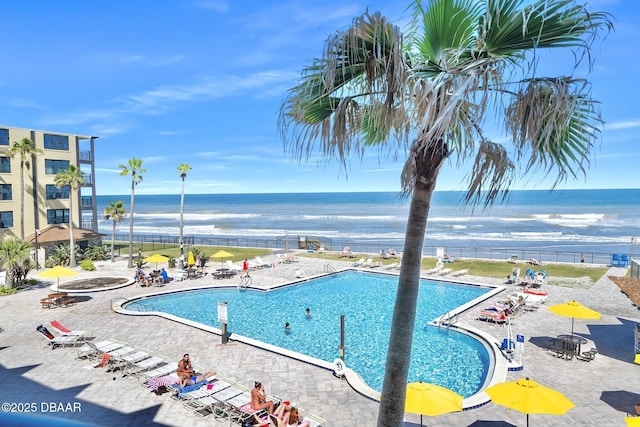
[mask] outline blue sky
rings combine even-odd
[[[325,40],[335,29],[342,29],[365,10],[378,11],[400,26],[406,24],[405,1],[382,1],[232,0],[94,1],[69,0],[60,2],[7,2],[2,6],[3,28],[0,44],[4,59],[0,74],[0,125],[99,136],[96,145],[97,190],[100,195],[129,194],[130,178],[119,176],[118,165],[133,157],[142,158],[147,171],[136,194],[168,194],[181,192],[177,166],[183,162],[193,166],[186,183],[186,193],[222,193],[352,191],[398,191],[402,162],[378,157],[376,152],[351,162],[346,177],[337,165],[319,166],[313,161],[301,165],[285,156],[277,130],[277,113],[286,90],[295,84],[304,65],[321,54]],[[636,1],[600,0],[587,3],[589,10],[607,11],[615,17],[615,31],[595,45],[595,66],[590,76],[594,97],[600,100],[606,127],[586,178],[562,184],[559,188],[633,188],[638,186],[640,111],[637,106],[640,95],[640,48],[640,7]],[[437,190],[462,190],[468,169],[445,165],[438,182]],[[513,188],[547,189],[551,181],[538,176],[517,183]],[[559,66],[554,75],[567,74],[570,69]],[[553,64],[567,63],[559,58]]]

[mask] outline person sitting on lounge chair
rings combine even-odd
[[[272,401],[268,401],[266,397],[266,393],[264,388],[261,382],[255,380],[254,387],[251,391],[251,408],[254,410],[267,409],[270,416],[274,410],[274,404]]]
[[[273,414],[278,421],[278,427],[282,426],[283,427],[297,426],[302,427],[309,427],[310,425],[309,421],[304,421],[302,416],[299,413],[298,409],[290,405],[281,404]]]
[[[196,384],[202,382],[207,379],[207,378],[216,374],[216,371],[208,371],[201,375],[189,377],[187,374],[181,374],[180,379],[179,385],[183,388],[187,386]]]
[[[190,378],[196,375],[196,373],[192,366],[189,354],[184,354],[183,358],[178,362],[177,374],[181,377],[185,375]]]

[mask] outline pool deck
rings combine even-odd
[[[0,393],[0,402],[35,403],[39,413],[83,422],[112,426],[162,425],[173,426],[226,425],[210,417],[196,417],[167,395],[158,396],[142,388],[138,380],[112,375],[86,361],[76,359],[74,349],[58,348],[52,351],[42,345],[46,341],[34,328],[41,323],[48,325],[54,318],[70,328],[89,330],[94,338],[120,340],[132,345],[145,348],[176,361],[187,351],[197,367],[217,370],[220,374],[248,387],[257,379],[264,383],[269,393],[297,403],[306,411],[328,420],[325,426],[376,426],[378,403],[359,394],[343,379],[338,379],[328,370],[241,343],[221,345],[219,336],[166,319],[153,316],[128,316],[115,313],[111,308],[112,301],[172,289],[184,289],[212,284],[238,284],[238,279],[213,280],[210,275],[198,279],[173,282],[162,288],[141,288],[134,285],[123,288],[77,295],[79,302],[68,308],[42,309],[38,301],[52,291],[47,287],[30,289],[0,299],[0,377],[4,381]],[[589,340],[583,349],[597,347],[599,352],[592,362],[558,359],[543,348],[547,339],[570,331],[571,319],[557,316],[543,307],[537,311],[520,313],[513,321],[513,333],[525,336],[523,370],[506,374],[509,381],[526,376],[563,393],[577,405],[564,416],[530,415],[532,425],[557,426],[623,426],[625,417],[640,400],[639,366],[634,364],[633,329],[636,322],[640,322],[640,312],[606,275],[592,286],[563,286],[545,285],[549,294],[546,306],[574,299],[603,314],[601,320],[575,320],[575,332]],[[477,409],[434,417],[423,417],[429,426],[480,426],[525,425],[526,415],[489,403]],[[253,286],[267,287],[295,280],[295,268],[302,267],[307,277],[324,272],[326,261],[301,257],[300,262],[252,271]],[[506,336],[506,328],[476,319],[479,311],[487,302],[462,314],[457,323],[484,331],[499,341]],[[81,272],[77,278],[110,275],[133,275],[133,270],[126,269],[126,260],[114,263],[100,261],[96,272]],[[480,284],[504,285],[503,281],[463,275],[459,281]],[[420,415],[405,414],[406,426],[420,425]],[[336,270],[348,266],[352,262],[328,261]],[[492,299],[503,298],[518,288],[512,285],[505,285],[508,290]],[[611,268],[608,274],[621,276],[625,269]],[[505,277],[513,266],[505,262]],[[209,271],[213,271],[217,263],[209,262]]]

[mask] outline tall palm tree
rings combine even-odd
[[[184,258],[184,251],[183,228],[183,222],[184,200],[184,191],[185,181],[187,174],[192,168],[188,164],[184,163],[177,167],[180,174],[181,180],[182,180],[181,187],[180,215],[180,263],[179,267],[181,270],[184,266],[182,264]]]
[[[75,245],[73,219],[74,210],[73,207],[73,197],[85,182],[84,175],[80,168],[70,164],[67,169],[59,171],[54,178],[54,183],[57,188],[69,187],[69,234],[70,258],[69,267],[76,267]]]
[[[43,151],[36,148],[34,143],[28,138],[23,138],[18,142],[14,141],[8,152],[10,157],[13,158],[17,156],[20,158],[20,192],[21,196],[20,235],[22,241],[25,237],[24,220],[25,216],[24,209],[25,189],[24,180],[24,169],[30,167],[30,163],[34,158],[36,156],[43,153]]]
[[[130,212],[129,233],[129,244],[128,267],[133,268],[133,233],[134,211],[135,186],[141,182],[142,182],[143,178],[142,174],[146,173],[146,169],[142,168],[143,160],[135,158],[130,158],[127,165],[122,164],[118,166],[121,170],[120,176],[131,175],[131,197],[129,214]]]
[[[126,217],[127,212],[124,207],[124,202],[120,200],[114,202],[112,201],[109,202],[109,206],[105,208],[103,212],[103,216],[105,220],[110,220],[113,222],[112,226],[111,253],[111,262],[115,262],[114,252],[115,254],[115,241],[116,223],[122,223]]]
[[[327,160],[338,158],[345,167],[350,154],[362,154],[369,146],[382,153],[407,156],[401,179],[402,193],[411,198],[405,237],[404,252],[392,322],[377,426],[400,426],[403,418],[426,224],[439,171],[448,159],[459,167],[467,160],[473,161],[465,203],[488,205],[505,196],[515,176],[537,171],[556,175],[555,184],[584,173],[602,124],[596,102],[591,98],[589,81],[570,77],[538,76],[537,57],[553,48],[563,48],[579,60],[589,56],[592,43],[600,31],[613,28],[607,13],[591,13],[571,0],[434,0],[427,2],[416,0],[410,4],[414,19],[406,36],[379,13],[358,16],[347,30],[336,33],[326,41],[323,56],[304,69],[299,83],[289,91],[280,111],[279,128],[285,144],[285,150],[298,160],[306,160],[318,149]],[[497,116],[509,138],[507,142],[490,141],[484,130],[488,120],[492,125]]]

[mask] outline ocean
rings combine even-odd
[[[425,254],[431,254],[431,248],[443,247],[456,256],[468,256],[470,250],[477,254],[504,250],[505,253],[543,253],[566,252],[574,259],[581,254],[640,254],[635,238],[640,238],[640,189],[614,189],[610,190],[538,190],[512,191],[506,201],[485,209],[481,206],[471,207],[463,205],[464,192],[434,192],[425,241]],[[184,235],[200,238],[263,240],[283,242],[286,237],[292,248],[296,241],[317,239],[334,251],[348,245],[354,250],[372,252],[379,249],[402,249],[409,201],[400,199],[397,192],[361,192],[355,193],[207,194],[185,194]],[[180,194],[172,195],[135,195],[134,234],[179,236]],[[129,209],[130,195],[97,196],[99,214],[111,201],[122,200]],[[112,222],[99,219],[99,231],[111,236]],[[117,226],[117,234],[128,234],[129,224],[127,220]]]

